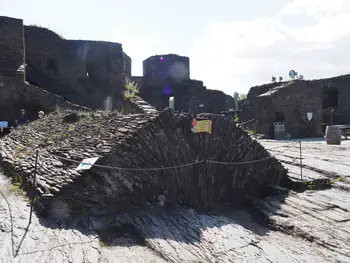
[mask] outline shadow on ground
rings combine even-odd
[[[92,235],[97,233],[102,245],[113,246],[130,246],[135,244],[142,245],[146,244],[148,240],[156,239],[171,240],[179,243],[192,244],[201,242],[203,232],[208,231],[215,228],[220,229],[225,226],[230,226],[231,231],[243,231],[260,236],[264,236],[268,232],[269,220],[264,213],[260,213],[253,200],[248,200],[241,205],[231,206],[213,205],[210,211],[196,211],[192,209],[178,206],[154,207],[143,208],[139,210],[120,214],[114,214],[113,211],[103,212],[96,207],[94,215],[74,216],[70,214],[68,206],[63,202],[57,200],[55,207],[51,207],[52,212],[46,217],[40,217],[39,220],[42,225],[49,228],[60,229],[75,229],[86,235]],[[303,192],[309,190],[322,190],[331,188],[330,180],[326,179],[317,179],[310,182],[300,182],[290,181],[288,188],[273,186],[270,187],[266,196],[268,198],[275,198],[276,204],[273,208],[269,208],[270,216],[278,215],[280,210],[291,190],[295,192]],[[125,237],[135,241],[131,243],[122,239]],[[264,202],[264,197],[257,200]]]
[[[113,214],[113,210],[108,213],[98,213],[98,208],[95,209],[94,215],[72,216],[67,205],[58,200],[52,209],[53,213],[49,213],[47,217],[39,217],[39,223],[46,228],[55,229],[76,230],[87,236],[98,236],[101,246],[122,246],[129,247],[137,245],[149,246],[149,243],[153,240],[162,240],[167,243],[174,242],[178,244],[186,244],[191,245],[200,244],[206,237],[207,233],[215,231],[217,235],[234,235],[245,237],[250,235],[265,236],[270,230],[269,219],[264,212],[265,207],[256,205],[260,202],[264,203],[264,198],[257,200],[249,200],[241,205],[231,206],[213,205],[211,211],[195,211],[191,208],[168,206],[163,208],[157,207],[149,208],[122,214]],[[296,192],[302,192],[307,190],[311,190],[309,183],[297,182],[290,181],[289,189],[275,186],[271,186],[265,198],[272,198],[276,201],[274,207],[269,207],[269,216],[279,215],[281,208],[289,194],[291,189]],[[317,179],[311,182],[313,186],[312,190],[323,190],[331,187],[329,180]],[[17,249],[17,254],[21,249],[21,245],[27,234],[30,224],[24,231],[22,239]],[[31,253],[30,250],[25,253]]]
[[[102,244],[108,246],[128,246],[136,244],[141,245],[145,245],[149,240],[158,239],[173,241],[184,244],[196,244],[201,242],[204,232],[213,230],[224,233],[226,231],[221,229],[226,226],[229,226],[231,234],[240,233],[254,234],[262,237],[268,233],[268,220],[255,211],[248,200],[246,203],[235,206],[216,206],[208,212],[202,211],[196,211],[190,208],[180,207],[157,207],[145,209],[138,211],[110,216],[87,216],[63,218],[59,218],[51,216],[47,217],[40,217],[40,223],[46,227],[62,229],[75,229],[86,235],[97,233]],[[279,204],[283,204],[285,199],[288,195],[288,190],[279,193],[275,192],[278,196]],[[136,243],[122,242],[124,237],[131,238]],[[275,213],[278,214],[279,207],[275,206]]]

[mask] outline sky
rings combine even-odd
[[[192,79],[202,80],[207,88],[221,90],[231,95],[236,91],[240,93],[247,93],[250,87],[270,82],[272,76],[288,79],[288,73],[292,68],[306,79],[330,77],[350,73],[350,53],[347,49],[350,45],[350,0],[344,0],[192,0],[83,0],[62,0],[58,1],[36,0],[0,0],[0,16],[9,16],[23,19],[26,25],[34,24],[46,27],[68,39],[102,40],[121,43],[125,52],[132,58],[132,76],[142,76],[142,61],[153,55],[173,53],[190,57],[190,72]]]

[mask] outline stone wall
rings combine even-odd
[[[23,21],[19,19],[12,18],[0,16],[0,75],[8,74],[13,75],[22,64],[23,64],[24,60],[23,34]]]
[[[66,40],[51,30],[37,26],[23,26],[22,20],[13,19],[1,17],[0,24],[0,54],[4,68],[12,74],[22,65],[25,57],[26,64],[25,77],[27,82],[62,97],[68,101],[94,109],[116,109],[123,105],[123,98],[122,94],[125,78],[131,76],[131,59],[123,51],[122,44],[98,41]],[[189,58],[173,54],[152,56],[144,61],[144,77],[138,78],[136,77],[141,89],[141,97],[158,109],[168,108],[170,95],[175,97],[175,109],[180,111],[203,112],[211,112],[216,113],[234,108],[233,99],[219,91],[208,90],[203,86],[203,82],[190,79],[190,65]],[[24,73],[24,67],[22,67],[20,74]],[[23,41],[25,45],[25,55],[24,52]]]
[[[165,79],[157,77],[143,77],[137,81],[139,85],[142,98],[158,109],[162,110],[169,106],[169,98],[173,96],[175,97],[175,110],[189,110],[189,90],[192,84],[197,88],[204,88],[202,82],[191,81],[193,80],[179,82],[171,79]],[[196,91],[200,92],[200,90],[196,89]]]
[[[143,76],[146,77],[172,78],[173,79],[179,81],[190,79],[190,71],[189,58],[187,57],[180,56],[173,54],[169,54],[167,55],[158,55],[150,57],[143,61]]]
[[[156,114],[158,113],[156,109],[148,103],[139,97],[134,97],[136,98],[128,99],[124,99],[122,107],[120,110],[121,113],[126,115],[127,114]]]
[[[204,85],[202,81],[192,80],[184,80],[180,82],[170,79],[164,79],[156,77],[132,77],[133,81],[137,82],[140,87],[141,97],[156,108],[162,110],[169,106],[169,98],[173,96],[175,100],[175,110],[180,111],[187,111],[199,113],[203,112],[218,113],[222,111],[227,111],[232,108],[235,109],[235,103],[232,97],[220,91],[207,89]]]
[[[260,95],[261,95],[278,86],[288,83],[289,82],[272,82],[270,83],[258,86],[254,86],[250,88],[249,92],[247,94],[247,98],[240,102],[240,108],[242,111],[241,115],[241,119],[243,122],[248,121],[255,119],[256,119],[256,107],[259,94]]]
[[[131,77],[132,73],[132,63],[131,59],[127,54],[123,52],[123,70],[125,74],[129,77]]]
[[[27,65],[27,80],[32,84],[59,95],[74,103],[94,108],[104,108],[106,100],[113,101],[113,108],[117,107],[116,101],[121,99],[121,95],[122,89],[126,75],[130,75],[131,67],[131,59],[123,52],[121,44],[96,41],[68,40],[63,39],[58,35],[47,29],[34,26],[25,26],[26,61]]]
[[[38,170],[36,191],[37,197],[37,207],[48,211],[55,201],[60,200],[68,203],[72,209],[88,210],[94,207],[110,208],[115,213],[158,203],[161,195],[165,200],[165,204],[176,205],[178,204],[201,208],[217,204],[235,204],[243,202],[248,198],[258,198],[268,194],[269,185],[284,185],[289,183],[286,171],[274,157],[269,158],[269,153],[257,142],[230,120],[222,116],[209,114],[197,116],[201,119],[211,119],[213,123],[212,134],[192,134],[191,127],[192,118],[190,113],[174,115],[170,109],[160,113],[148,114],[120,115],[116,112],[57,112],[22,127],[5,137],[0,148],[1,164],[11,174],[22,176],[28,187],[31,185],[34,166],[35,149],[39,149]],[[114,168],[94,167],[87,171],[78,171],[74,170],[83,158],[100,157],[96,164]],[[205,159],[226,162],[252,161],[263,159],[264,161],[238,165],[225,165],[201,161]],[[182,166],[186,166],[168,169],[164,167]]]
[[[2,84],[0,87],[0,120],[9,121],[10,125],[16,118],[18,120],[20,109],[25,109],[27,115],[30,120],[35,120],[38,116],[38,112],[41,110],[47,113],[61,109],[76,109],[83,110],[84,107],[72,104],[61,97],[35,86],[23,82],[24,76],[19,74],[10,77],[0,76],[0,83]]]
[[[143,62],[144,72],[143,78],[135,78],[141,89],[141,97],[150,103],[158,109],[163,109],[169,106],[169,99],[172,95],[175,100],[175,110],[180,111],[187,111],[199,113],[207,112],[214,113],[218,113],[222,111],[227,111],[232,108],[236,108],[233,98],[220,91],[214,90],[210,90],[203,86],[203,82],[190,79],[190,71],[189,58],[171,54],[167,55],[159,55],[150,57]]]
[[[205,107],[207,110],[206,112],[218,113],[222,111],[229,111],[230,109],[235,110],[235,103],[234,99],[230,96],[225,94],[224,92],[217,90],[213,90],[207,89],[205,93],[206,101],[207,106]]]
[[[184,89],[184,92],[187,92],[187,101],[179,105],[184,107],[186,108],[176,108],[174,109],[188,111],[194,113],[196,113],[209,112],[207,108],[206,108],[208,105],[206,97],[206,87],[203,86],[203,82],[201,81],[188,81],[186,87],[188,88]],[[179,90],[181,92],[183,88]],[[176,101],[175,104],[176,106]]]
[[[251,88],[245,101],[242,107],[242,120],[247,121],[254,118],[258,121],[257,132],[263,133],[271,137],[273,136],[273,123],[276,119],[276,112],[284,113],[286,132],[295,137],[323,136],[324,132],[325,126],[330,124],[331,109],[335,108],[332,115],[332,125],[341,124],[350,125],[350,75],[346,75],[331,78],[305,81],[306,80],[295,80],[295,81],[272,83],[261,86]],[[335,89],[338,93],[335,99],[335,106],[328,108],[324,103],[325,96],[324,91],[330,88]],[[313,112],[313,117],[310,123],[307,119],[306,112]]]
[[[313,90],[321,92],[323,88],[331,87],[337,89],[338,93],[338,97],[337,106],[334,110],[332,116],[333,120],[333,124],[341,124],[350,125],[350,75],[341,76],[332,78],[316,80],[309,83],[309,84]],[[330,109],[323,109],[323,123],[329,123],[330,117]],[[318,95],[322,97],[322,94]]]
[[[42,110],[47,113],[56,110],[56,108],[71,109],[82,109],[84,108],[70,103],[59,96],[37,87],[24,82],[25,74],[24,65],[24,49],[23,26],[23,20],[4,17],[0,17],[0,120],[8,121],[10,126],[15,119],[18,119],[20,109],[25,109],[29,119],[37,119],[38,111]],[[52,36],[57,38],[57,35]]]
[[[311,82],[301,80],[297,80],[287,84],[282,84],[277,90],[273,90],[257,97],[256,114],[258,122],[257,129],[257,133],[267,133],[271,138],[273,135],[273,122],[277,122],[279,121],[276,117],[276,113],[282,113],[284,116],[284,121],[286,132],[291,134],[294,138],[322,136],[322,100],[321,89],[315,89],[311,84]],[[310,122],[307,118],[306,112],[313,112],[313,117]]]

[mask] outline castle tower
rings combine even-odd
[[[147,59],[143,61],[143,76],[146,77],[171,78],[170,79],[177,81],[189,80],[190,78],[189,57],[180,56],[173,54],[169,54],[167,55],[158,55],[152,56]]]

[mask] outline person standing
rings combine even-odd
[[[20,116],[18,120],[18,124],[21,125],[23,125],[29,122],[28,118],[27,117],[24,109],[21,109],[20,112]]]
[[[39,111],[38,114],[38,118],[41,119],[44,117],[45,113],[43,111]]]
[[[11,130],[15,129],[19,126],[19,122],[16,118],[16,121],[15,119],[11,127]]]

